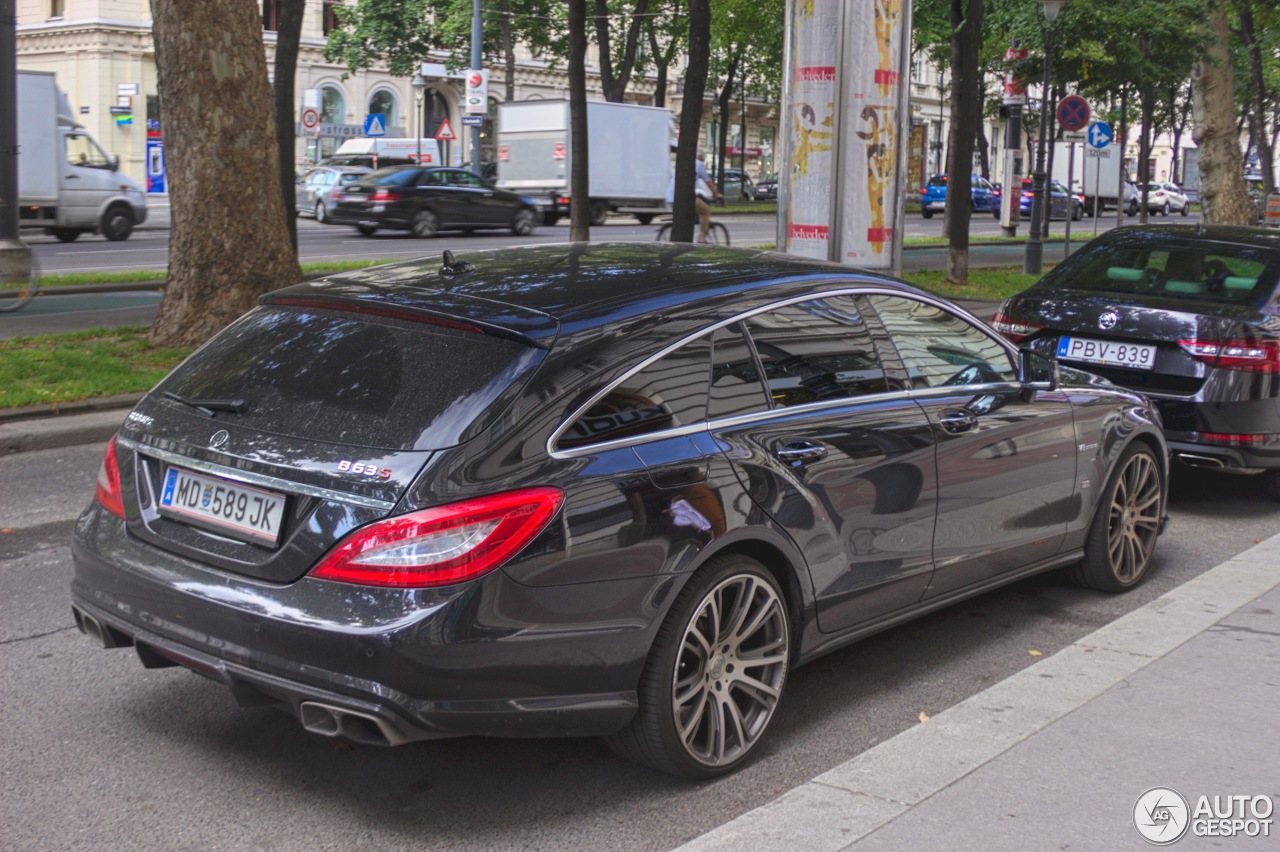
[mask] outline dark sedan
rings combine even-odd
[[[410,230],[417,237],[430,237],[441,230],[508,229],[518,236],[533,234],[541,215],[536,203],[527,197],[498,189],[475,173],[457,168],[420,168],[416,166],[400,166],[379,170],[333,194],[334,203],[328,218],[329,223],[354,225],[360,233],[370,236],[380,229]]]
[[[95,497],[73,533],[75,622],[105,647],[132,646],[147,667],[182,666],[224,683],[242,705],[278,705],[315,733],[384,746],[454,734],[604,736],[619,754],[671,773],[706,779],[732,770],[758,752],[794,666],[908,618],[1045,570],[1069,567],[1079,583],[1117,592],[1145,577],[1164,517],[1167,450],[1154,412],[1143,398],[1024,350],[939,297],[865,272],[758,251],[661,243],[571,244],[439,256],[348,273],[278,291],[194,353],[138,404],[106,451]]]
[[[1073,363],[1152,398],[1163,415],[1164,427],[1175,457],[1190,465],[1243,472],[1266,472],[1270,495],[1280,498],[1280,232],[1245,227],[1137,226],[1116,229],[1094,240],[1028,290],[1006,301],[995,323],[1012,340]]]

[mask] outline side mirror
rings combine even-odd
[[[110,162],[110,167],[113,172],[119,172],[120,159],[119,155],[112,155]]]
[[[1018,381],[1025,386],[1031,386],[1038,389],[1051,390],[1057,389],[1060,384],[1060,376],[1057,361],[1030,349],[1020,349],[1018,361]]]

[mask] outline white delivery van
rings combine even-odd
[[[587,105],[588,125],[590,222],[601,226],[610,212],[632,213],[644,225],[666,210],[665,196],[673,171],[671,151],[675,136],[673,114],[665,108],[590,100]],[[523,101],[498,104],[498,188],[538,198],[544,211],[544,223],[550,225],[569,212],[572,151],[568,101]]]
[[[146,221],[147,211],[144,188],[136,181],[119,171],[119,157],[106,154],[95,140],[74,118],[69,102],[57,86],[53,72],[18,71],[18,151],[19,225],[24,228],[39,228],[65,242],[74,240],[83,233],[96,232],[113,241],[126,240],[135,226]]]
[[[419,153],[423,166],[437,166],[446,165],[441,160],[438,142],[434,139],[380,138],[362,138],[349,139],[343,142],[332,156],[321,161],[321,165],[348,166],[362,166],[371,168],[418,163]]]

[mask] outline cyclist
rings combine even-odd
[[[709,201],[723,197],[715,185],[705,165],[706,150],[700,147],[697,152],[695,179],[695,208],[700,224],[700,229],[698,242],[704,244],[709,242],[708,237],[711,225],[711,214]],[[674,177],[668,188],[666,201],[671,205],[674,201]]]

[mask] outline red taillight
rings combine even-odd
[[[1198,435],[1199,439],[1204,442],[1241,446],[1250,446],[1269,443],[1278,436],[1264,433],[1260,434],[1256,433],[1248,434],[1222,433],[1203,432]]]
[[[401,200],[401,194],[387,190],[377,190],[371,194],[369,200],[375,203],[392,203]]]
[[[311,573],[318,578],[362,585],[407,588],[444,586],[473,579],[499,566],[532,540],[553,518],[563,501],[562,490],[541,486],[440,506],[380,521],[355,531],[336,546]]]
[[[1011,341],[1016,343],[1021,341],[1041,330],[1041,326],[1015,321],[1002,312],[997,312],[993,318],[992,325],[995,329]]]
[[[95,499],[102,507],[112,514],[123,519],[125,515],[122,499],[116,450],[116,439],[114,435],[108,442],[97,478],[95,493]]]
[[[341,201],[343,196],[341,191],[336,189],[331,192],[330,200],[336,203],[337,202]]]
[[[1217,341],[1191,340],[1180,340],[1179,345],[1196,359],[1218,368],[1247,372],[1280,373],[1280,340],[1260,340],[1254,341],[1238,339]]]
[[[922,187],[921,192],[922,196],[928,195],[928,191],[927,187]]]

